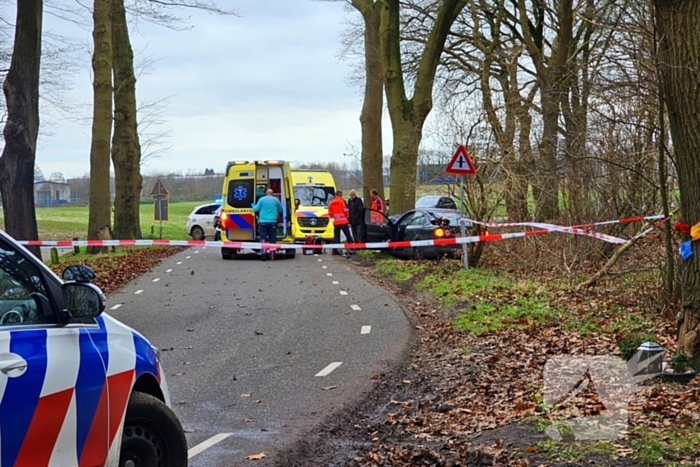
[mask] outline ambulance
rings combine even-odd
[[[90,282],[96,276],[88,266],[68,265],[61,279],[26,249],[0,230],[0,465],[9,467],[152,466],[186,467],[188,461],[187,442],[181,425],[170,407],[169,393],[161,365],[159,350],[136,331],[103,312],[106,300],[101,290]]]
[[[319,236],[325,243],[331,243],[334,238],[334,227],[328,214],[327,206],[335,196],[336,188],[334,178],[330,172],[323,170],[293,170],[292,177],[296,210],[293,219],[295,238],[295,242],[305,242],[308,236]]]
[[[248,161],[244,160],[229,161],[226,168],[222,193],[223,201],[220,220],[221,226],[221,240],[225,242],[255,242],[259,241],[256,217],[252,207],[259,197],[263,197],[268,188],[273,189],[273,195],[279,199],[283,207],[283,212],[278,216],[277,229],[277,244],[294,244],[294,236],[292,219],[295,211],[292,184],[292,173],[289,163],[282,160]],[[222,247],[221,251],[223,259],[230,259],[240,251],[236,248]],[[294,258],[296,250],[292,249],[284,249],[284,253],[287,258]]]

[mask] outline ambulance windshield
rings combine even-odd
[[[299,200],[302,206],[327,206],[334,197],[335,191],[333,187],[326,187],[310,186],[296,185],[294,188],[294,197]]]

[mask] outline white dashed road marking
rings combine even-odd
[[[342,362],[333,362],[326,367],[314,376],[319,377],[326,376],[329,374],[341,365],[342,365]]]
[[[333,274],[331,273],[327,273],[327,276],[333,276]]]
[[[340,295],[348,295],[348,292],[343,290],[341,290],[340,293]]]
[[[352,304],[351,307],[352,310],[356,311],[360,311],[361,309],[361,307],[355,304]]]
[[[175,264],[180,265],[182,264],[182,262],[178,262]]]
[[[198,250],[193,253],[197,254],[199,253],[199,252]]]
[[[140,294],[145,290],[141,289],[136,291],[135,290],[134,294]]]
[[[327,266],[325,265],[322,266],[323,269],[327,269]]]
[[[339,281],[333,281],[331,282],[335,285],[339,285]]]
[[[153,282],[157,282],[160,281],[160,278],[155,278],[151,281]]]
[[[116,304],[109,309],[111,310],[115,310],[121,307],[124,304]]]
[[[186,256],[185,260],[186,259],[190,259],[192,257],[190,256]]]
[[[319,258],[318,261],[320,262],[324,261],[323,260]]]
[[[172,269],[168,269],[167,271],[166,269],[166,273],[168,273],[172,272]]]
[[[361,334],[369,334],[371,330],[371,326],[367,325],[361,327]]]
[[[231,435],[231,433],[222,433],[212,437],[205,441],[193,447],[188,450],[188,459],[189,459],[205,450],[222,441]]]

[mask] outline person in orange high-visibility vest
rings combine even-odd
[[[327,206],[329,215],[333,221],[334,227],[334,238],[333,243],[340,243],[340,232],[342,231],[349,243],[355,243],[349,229],[349,212],[345,201],[342,196],[343,195],[342,191],[338,190],[335,197]],[[335,255],[340,255],[339,250],[334,248],[332,254]]]
[[[371,197],[371,210],[380,212],[371,212],[370,219],[370,223],[379,225],[383,224],[383,217],[380,213],[385,213],[385,206],[383,200],[379,196],[377,189],[372,189],[370,193]]]

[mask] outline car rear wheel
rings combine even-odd
[[[194,240],[203,240],[204,238],[204,233],[203,229],[199,226],[194,226],[191,231],[191,235]]]
[[[232,253],[233,253],[231,248],[224,248],[222,247],[221,249],[222,259],[227,260],[231,259],[232,257]]]
[[[181,424],[170,408],[157,398],[141,392],[135,392],[131,395],[127,408],[120,452],[119,467],[157,467],[161,466],[180,467],[186,467],[188,462],[187,443]]]
[[[285,257],[288,258],[292,259],[294,258],[296,254],[296,250],[294,249],[286,249],[285,252]]]
[[[414,247],[413,252],[414,259],[419,260],[425,259],[425,252],[424,247]]]

